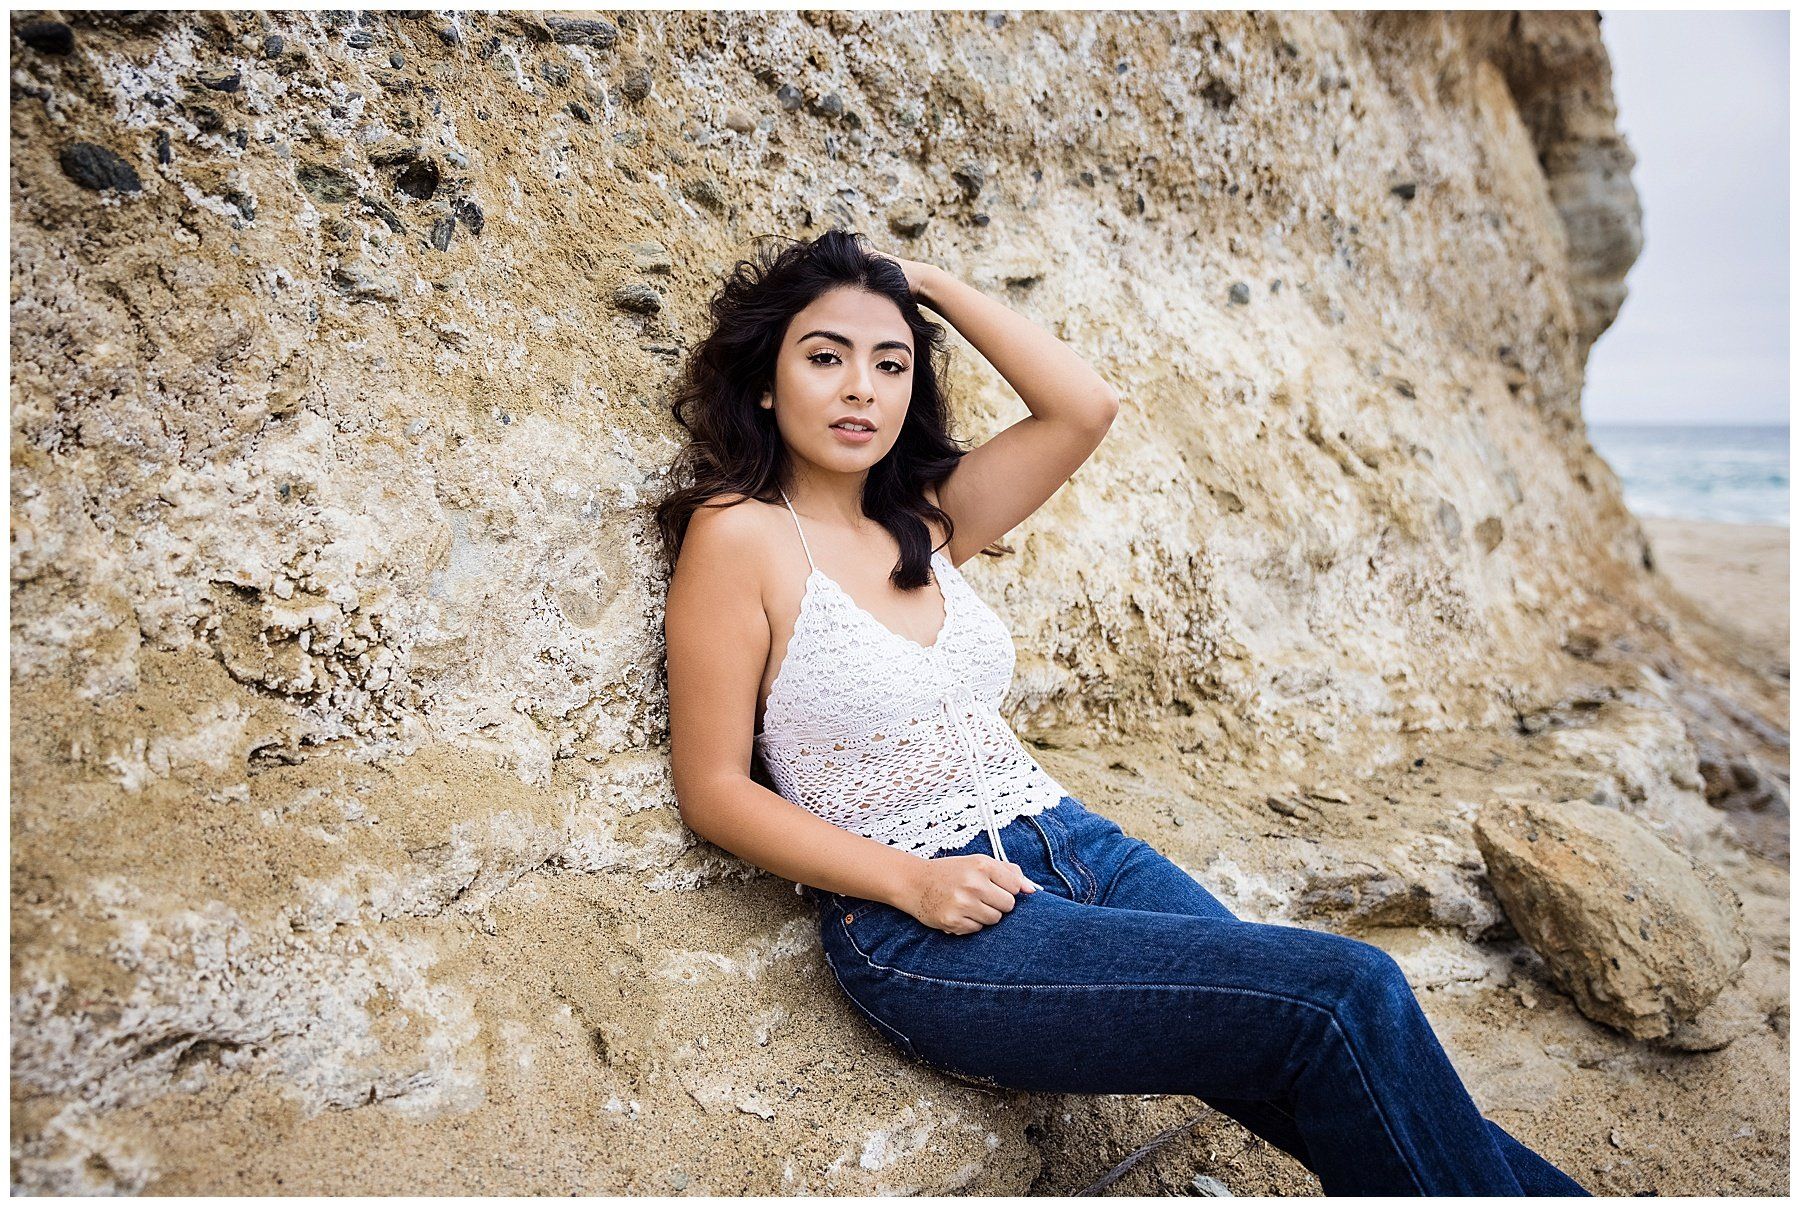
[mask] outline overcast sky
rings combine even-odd
[[[1632,175],[1644,212],[1644,249],[1625,280],[1629,294],[1615,323],[1599,340],[1591,354],[1583,410],[1590,422],[1788,422],[1788,113],[1789,14],[1785,11],[1701,12],[1602,10],[1601,35],[1611,58],[1620,129],[1638,161]]]

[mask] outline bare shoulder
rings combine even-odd
[[[734,584],[737,588],[752,587],[752,597],[760,601],[761,573],[772,538],[772,507],[749,496],[734,493],[717,496],[695,509],[688,522],[676,564],[676,578],[702,579],[711,584]]]
[[[778,508],[741,493],[729,492],[714,496],[696,508],[690,518],[690,526],[703,523],[742,536],[767,527],[769,519]]]

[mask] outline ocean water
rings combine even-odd
[[[1636,515],[1787,526],[1789,522],[1789,430],[1786,425],[1696,426],[1590,423],[1587,430],[1594,447],[1622,479],[1626,504]]]

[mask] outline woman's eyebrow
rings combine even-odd
[[[799,337],[800,342],[817,335],[842,344],[851,351],[855,349],[854,342],[844,335],[835,332],[824,330],[814,330]],[[912,350],[905,342],[890,340],[874,344],[874,350],[878,351],[891,348],[907,352],[910,356]]]

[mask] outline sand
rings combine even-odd
[[[1789,647],[1788,527],[1733,524],[1677,519],[1645,518],[1641,521],[1651,540],[1656,567],[1724,632],[1742,642],[1746,652],[1786,679]]]

